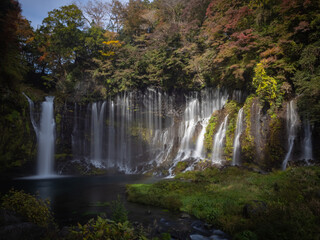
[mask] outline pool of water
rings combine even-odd
[[[108,217],[111,213],[111,208],[105,203],[120,199],[128,210],[130,220],[143,222],[148,220],[141,219],[142,212],[147,212],[150,216],[151,207],[147,207],[142,205],[127,202],[125,194],[126,184],[143,183],[150,183],[160,180],[152,177],[147,177],[139,175],[112,175],[110,176],[96,176],[74,177],[61,177],[45,179],[29,178],[24,178],[7,181],[1,184],[1,192],[4,193],[13,188],[17,190],[23,190],[28,193],[36,194],[43,199],[49,199],[51,204],[51,208],[54,213],[55,218],[59,225],[64,226],[74,224],[78,222],[83,223],[93,216],[104,213]],[[153,211],[163,211],[160,209],[152,208]]]
[[[120,199],[128,212],[128,217],[131,222],[135,224],[141,224],[144,228],[148,230],[148,235],[151,237],[159,236],[162,232],[170,232],[174,239],[207,239],[206,236],[211,236],[216,229],[210,229],[206,228],[204,223],[189,216],[185,218],[179,213],[170,213],[164,209],[132,203],[126,200],[126,184],[145,183],[152,183],[160,180],[159,178],[149,177],[138,175],[111,175],[107,176],[59,177],[49,179],[23,178],[5,181],[2,181],[0,189],[2,194],[13,188],[17,190],[23,190],[28,193],[39,195],[40,198],[50,200],[52,210],[56,221],[60,227],[74,225],[78,223],[84,224],[91,218],[95,217],[102,214],[108,218],[112,217],[112,208],[109,203]],[[216,239],[226,239],[223,233],[221,238],[217,235]]]

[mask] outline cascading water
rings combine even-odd
[[[196,142],[196,147],[194,152],[193,155],[194,158],[201,158],[205,157],[204,154],[204,137],[208,123],[213,112],[222,108],[225,104],[228,98],[228,96],[225,92],[221,94],[221,91],[217,90],[213,91],[203,90],[201,93],[201,118],[200,122],[202,127],[202,129],[200,133]]]
[[[198,111],[199,107],[199,101],[197,98],[193,98],[195,99],[192,99],[187,102],[187,106],[184,113],[184,119],[183,124],[180,125],[179,134],[181,136],[183,136],[181,142],[180,148],[178,154],[176,158],[178,161],[186,159],[190,157],[194,148],[194,146],[192,146],[192,137],[193,135],[200,116]]]
[[[91,127],[92,125],[91,134],[91,162],[97,167],[101,167],[103,166],[102,161],[103,138],[103,134],[104,114],[106,102],[101,103],[94,103],[92,104],[92,108]]]
[[[89,104],[85,112],[85,107],[77,106],[74,115],[74,129],[72,135],[72,147],[75,160],[83,159],[97,167],[114,168],[126,173],[143,172],[153,166],[158,166],[166,162],[173,164],[191,157],[197,159],[206,157],[203,147],[205,130],[211,115],[214,111],[222,108],[228,97],[227,93],[219,90],[207,89],[197,93],[193,92],[184,97],[173,94],[164,93],[159,90],[150,88],[143,92],[125,93],[119,94],[116,98],[107,100],[103,103],[95,103]]]
[[[294,145],[294,143],[296,136],[296,130],[298,123],[298,116],[296,110],[295,104],[293,100],[291,100],[287,105],[287,124],[288,144],[288,151],[282,164],[282,170],[285,170],[287,166],[287,164],[290,159]]]
[[[212,154],[212,162],[216,163],[217,164],[221,164],[223,160],[222,157],[222,153],[224,144],[224,140],[226,135],[227,123],[228,119],[228,115],[227,115],[224,120],[221,124],[217,132],[214,137],[213,149]]]
[[[21,93],[27,98],[28,104],[29,102],[30,116],[31,122],[33,127],[36,134],[37,140],[39,135],[39,130],[37,125],[34,119],[34,104],[32,100],[24,93]]]
[[[55,132],[54,110],[53,103],[54,97],[46,97],[46,101],[42,103],[42,109],[40,121],[40,127],[38,143],[38,176],[44,178],[50,177],[50,176],[54,175],[54,154]]]
[[[114,103],[111,99],[109,102],[109,117],[108,136],[108,162],[107,167],[114,167],[113,161],[115,158],[115,150],[116,148],[114,138],[115,140],[115,136],[114,115]]]
[[[243,108],[241,108],[238,113],[236,126],[235,135],[233,146],[233,154],[232,165],[240,165],[240,137],[242,133],[243,129]]]
[[[302,159],[304,159],[309,165],[309,160],[312,160],[313,158],[313,154],[312,139],[312,135],[311,126],[309,120],[304,120],[303,123],[304,138],[302,144]]]
[[[55,134],[55,130],[54,109],[53,105],[54,97],[50,96],[46,97],[46,101],[42,102],[41,107],[40,126],[39,128],[37,124],[34,119],[34,104],[32,100],[28,96],[23,93],[23,94],[27,99],[29,103],[30,111],[30,116],[33,127],[37,137],[38,148],[37,155],[37,173],[36,178],[49,178],[55,176],[54,171],[54,156]]]

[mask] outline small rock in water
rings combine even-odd
[[[218,229],[214,229],[216,230],[213,230],[213,235],[209,237],[211,238],[209,239],[216,240],[228,240],[229,238],[227,234],[222,231]]]
[[[213,234],[218,235],[224,235],[226,234],[222,231],[218,229],[217,229],[213,231]]]
[[[196,230],[202,234],[208,235],[209,236],[211,232],[207,230],[205,225],[202,221],[198,220],[195,221],[191,224],[192,228]]]
[[[190,239],[193,240],[210,240],[210,238],[204,236],[199,234],[192,234],[191,236],[190,234]]]
[[[228,238],[222,238],[221,236],[217,235],[212,235],[212,237],[211,235],[209,239],[212,240],[228,240]]]
[[[181,218],[185,219],[186,218],[191,218],[189,214],[186,213],[182,213]]]

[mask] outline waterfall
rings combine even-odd
[[[223,145],[226,134],[227,124],[228,119],[228,115],[227,115],[224,120],[221,124],[217,132],[214,137],[213,150],[212,157],[212,161],[215,163],[221,164],[222,160],[222,154],[224,143]]]
[[[28,104],[29,102],[30,117],[32,125],[36,134],[38,140],[39,133],[39,129],[34,119],[34,104],[32,100],[24,93],[21,93],[27,98]]]
[[[23,94],[27,99],[29,104],[30,112],[30,119],[37,137],[38,148],[37,149],[37,178],[46,178],[54,176],[54,155],[55,135],[55,131],[54,110],[53,103],[54,97],[50,96],[46,97],[46,101],[42,102],[41,107],[40,126],[39,128],[34,118],[34,103],[27,95],[23,93]]]
[[[102,158],[103,141],[104,125],[104,114],[106,102],[101,103],[94,103],[92,104],[91,127],[92,127],[91,132],[91,161],[96,167],[100,167],[103,165]]]
[[[115,140],[115,134],[114,117],[115,119],[114,112],[114,103],[111,99],[109,102],[109,119],[108,144],[108,162],[107,166],[110,167],[114,167],[115,151],[116,148],[114,138]]]
[[[158,89],[149,88],[144,91],[126,92],[119,94],[114,99],[109,99],[104,102],[88,104],[86,111],[81,110],[81,106],[76,105],[74,113],[74,122],[72,136],[72,145],[74,160],[83,159],[99,168],[114,168],[122,172],[128,173],[143,172],[153,167],[159,166],[164,163],[173,164],[191,158],[198,160],[206,157],[203,145],[206,127],[213,112],[222,108],[228,99],[228,92],[217,89],[206,89],[199,92],[190,92],[184,96],[166,93]]]
[[[180,125],[179,134],[181,136],[183,136],[181,142],[180,148],[177,157],[176,157],[178,161],[181,160],[186,159],[190,157],[193,149],[192,142],[192,137],[194,133],[196,125],[198,121],[199,115],[198,111],[199,107],[199,102],[197,98],[190,100],[187,102],[187,106],[184,113],[184,117],[183,124]]]
[[[238,113],[236,125],[235,136],[233,146],[233,154],[232,165],[240,165],[240,137],[242,133],[243,129],[243,108],[241,108]]]
[[[287,105],[287,124],[288,144],[288,151],[282,164],[282,170],[285,170],[287,166],[287,164],[291,156],[294,145],[294,143],[296,136],[296,130],[298,123],[298,116],[295,107],[294,101],[292,99]]]
[[[37,175],[42,178],[46,178],[54,175],[53,168],[54,170],[54,153],[55,133],[55,129],[54,112],[53,103],[54,97],[46,97],[46,101],[42,103],[42,107],[40,121],[40,127],[38,141],[38,171]]]
[[[303,126],[304,138],[302,144],[302,159],[304,159],[309,165],[309,162],[308,161],[313,159],[313,153],[312,155],[313,150],[312,143],[312,135],[311,126],[309,120],[304,120],[303,122]]]
[[[225,104],[228,98],[228,95],[224,92],[223,94],[219,89],[212,91],[208,91],[208,89],[201,91],[201,116],[202,120],[200,121],[202,128],[202,129],[200,133],[196,142],[196,147],[194,152],[193,155],[194,158],[201,158],[205,157],[204,154],[204,138],[207,126],[209,122],[212,113],[217,110],[221,109]]]

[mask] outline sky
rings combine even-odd
[[[22,15],[27,18],[27,20],[31,21],[31,25],[36,29],[38,25],[40,25],[41,24],[43,19],[48,16],[48,12],[58,8],[62,6],[71,4],[75,0],[19,0],[22,10]],[[84,4],[89,0],[78,0],[75,2],[79,2],[83,4]],[[124,2],[126,1],[121,1]]]

